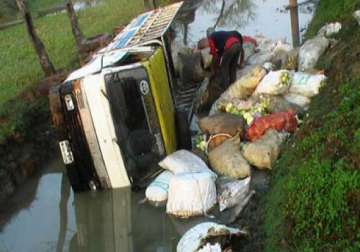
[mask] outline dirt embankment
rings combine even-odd
[[[360,64],[358,59],[360,54],[360,26],[352,16],[353,11],[360,6],[353,1],[332,1],[321,1],[315,18],[316,30],[326,22],[335,21],[341,22],[343,27],[339,34],[333,37],[336,41],[319,60],[317,68],[324,69],[328,78],[327,83],[318,96],[313,99],[310,108],[302,126],[288,145],[286,150],[275,167],[272,176],[270,190],[264,197],[262,233],[266,234],[263,247],[268,251],[360,251],[360,218],[359,214],[360,206],[360,119]]]
[[[4,142],[0,144],[0,203],[4,202],[8,197],[14,193],[16,189],[24,183],[28,177],[32,176],[39,172],[44,162],[53,156],[56,151],[55,133],[50,124],[49,112],[48,114],[44,108],[46,103],[41,105],[42,108],[31,110],[27,116],[29,118],[27,130],[26,134],[16,135]]]

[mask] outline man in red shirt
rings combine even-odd
[[[213,57],[212,66],[212,70],[215,75],[215,79],[222,88],[224,90],[231,84],[236,80],[236,72],[238,64],[239,58],[240,56],[240,67],[243,63],[244,58],[243,41],[242,35],[236,31],[218,31],[212,33],[206,38],[199,41],[198,46],[199,49],[210,48],[210,52]]]

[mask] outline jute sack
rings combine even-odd
[[[208,134],[214,135],[216,134],[223,133],[228,134],[232,136],[236,135],[238,133],[242,134],[245,126],[244,121],[241,117],[233,115],[226,113],[220,113],[222,114],[217,114],[200,119],[198,123],[200,128],[203,133]]]
[[[248,162],[256,167],[260,169],[271,169],[274,163],[277,159],[280,153],[280,147],[285,138],[284,133],[279,133],[275,130],[269,129],[264,136],[254,142],[245,145],[242,150],[243,155]]]
[[[229,177],[236,179],[244,178],[250,176],[250,166],[246,160],[245,160],[240,151],[240,136],[235,136],[214,149],[209,154],[209,161],[211,166],[215,172],[221,175]]]
[[[245,99],[252,95],[255,90],[260,82],[266,74],[266,70],[260,66],[255,66],[245,75],[235,82],[221,95],[220,99],[224,99],[228,100],[232,98],[236,98]]]

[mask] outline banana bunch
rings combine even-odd
[[[204,152],[208,151],[207,150],[207,145],[206,136],[204,135],[197,135],[195,138],[195,144],[196,148]]]
[[[291,79],[290,77],[290,73],[286,71],[285,70],[282,74],[281,72],[280,81],[280,85],[283,86],[289,86],[290,84]]]
[[[240,110],[235,107],[233,103],[228,103],[225,107],[225,112],[228,113],[239,116],[242,116],[243,110]]]
[[[269,100],[267,99],[261,99],[261,102],[258,103],[249,110],[240,110],[235,107],[232,103],[228,103],[225,108],[225,111],[228,113],[238,116],[242,116],[246,121],[248,125],[250,125],[256,116],[261,116],[267,113],[267,109],[269,105]]]
[[[243,113],[243,117],[246,121],[247,124],[250,125],[254,119],[254,115],[255,116],[250,110],[249,112],[245,112]]]
[[[289,56],[286,63],[285,68],[289,70],[295,70],[297,69],[298,59],[296,56],[290,55],[292,56]]]

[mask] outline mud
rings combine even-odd
[[[55,133],[49,124],[49,117],[45,116],[43,117],[39,117],[33,121],[39,122],[33,126],[30,138],[20,136],[16,136],[4,143],[0,145],[0,206],[20,187],[25,183],[28,178],[37,174],[37,173],[41,174],[41,168],[46,160],[52,156],[52,154],[56,149]]]

